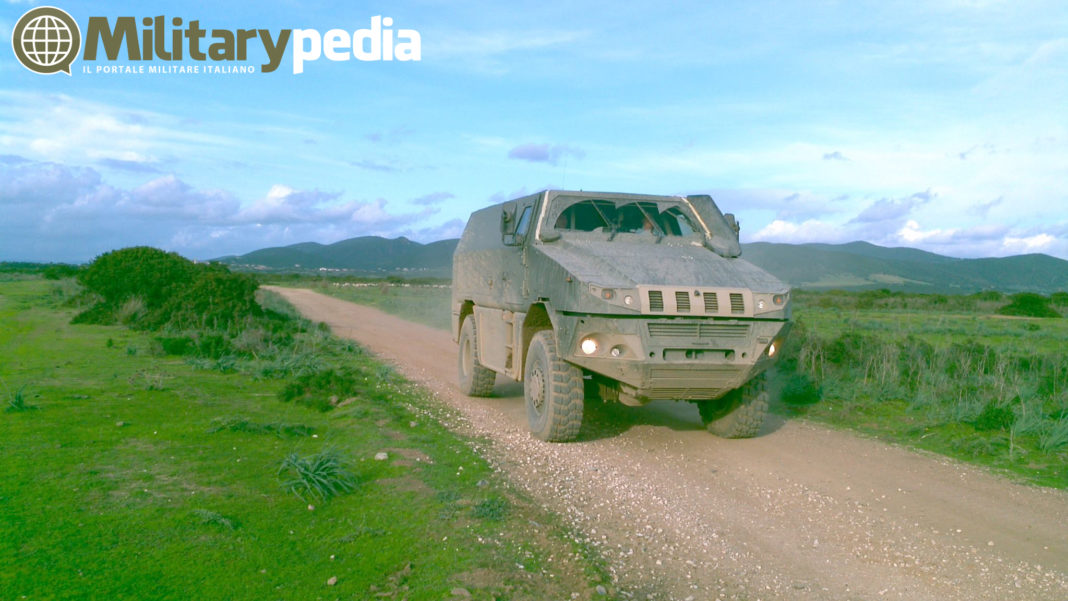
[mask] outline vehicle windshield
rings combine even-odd
[[[658,241],[668,237],[684,237],[703,234],[699,220],[695,217],[689,205],[681,200],[658,200],[606,199],[562,196],[555,199],[549,209],[546,221],[556,232],[604,232],[610,241],[620,234],[635,234],[652,236]]]

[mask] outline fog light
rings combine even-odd
[[[610,351],[610,355],[615,358],[617,358],[621,356],[623,351],[621,346],[614,346]]]
[[[596,353],[599,347],[597,341],[592,338],[584,338],[580,344],[580,348],[584,354],[589,355]]]
[[[764,309],[766,304],[764,300],[759,300],[757,303],[757,308],[761,310],[763,310]]]
[[[626,295],[623,300],[624,300],[624,304],[629,306],[633,304],[633,297],[630,295]]]

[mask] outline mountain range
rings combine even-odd
[[[757,242],[743,245],[743,257],[795,287],[811,289],[868,289],[887,288],[906,291],[940,293],[967,293],[991,289],[1006,292],[1031,291],[1047,293],[1068,289],[1068,261],[1041,254],[1031,254],[997,258],[960,259],[911,248],[887,248],[864,242],[841,244],[788,244]],[[388,239],[366,235],[327,245],[311,242],[258,250],[244,255],[223,257],[216,260],[242,270],[332,273],[364,276],[451,277],[452,254],[459,240],[454,239],[422,244],[404,238]]]

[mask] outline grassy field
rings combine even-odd
[[[361,282],[341,282],[326,280],[314,280],[298,285],[353,302],[374,307],[409,320],[436,328],[446,330],[450,329],[451,311],[450,305],[451,287],[441,284],[400,284],[384,282],[375,283]]]
[[[829,292],[796,294],[796,324],[780,365],[784,401],[796,401],[795,406],[781,405],[780,410],[990,467],[1028,482],[1068,489],[1068,355],[1064,354],[1068,331],[1068,319],[1007,317],[994,312],[1007,302],[964,297]]]
[[[119,326],[70,325],[75,310],[65,304],[78,287],[69,280],[56,282],[0,275],[0,557],[0,597],[7,599],[460,599],[593,598],[597,584],[609,585],[601,564],[554,519],[505,486],[478,452],[479,441],[460,438],[440,424],[453,419],[439,405],[355,348],[309,326],[299,330],[290,356],[197,359],[166,355],[157,336]],[[346,363],[366,378],[362,389],[330,412],[280,400],[280,391],[293,382],[294,363]],[[323,459],[344,484],[333,498],[320,499],[300,482],[293,468]]]
[[[1028,482],[1068,489],[1068,319],[1008,317],[995,312],[1010,300],[995,293],[961,296],[889,293],[885,291],[855,292],[797,292],[795,296],[795,328],[774,377],[773,387],[786,402],[777,403],[773,410],[792,419],[809,419],[986,466]],[[442,329],[449,328],[449,288],[418,286],[357,286],[318,280],[309,286],[350,301],[366,304]]]

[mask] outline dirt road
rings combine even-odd
[[[638,409],[614,405],[589,406],[581,441],[568,444],[541,443],[527,434],[521,387],[498,377],[495,399],[474,399],[461,395],[456,388],[456,347],[448,333],[408,322],[375,310],[308,291],[274,288],[312,320],[325,322],[339,335],[356,340],[461,412],[474,432],[491,440],[490,457],[515,483],[568,520],[610,561],[621,599],[751,599],[1068,600],[1068,494],[1014,484],[969,467],[808,424],[774,421],[752,440],[722,440],[704,432],[695,410],[687,404],[658,404]]]

